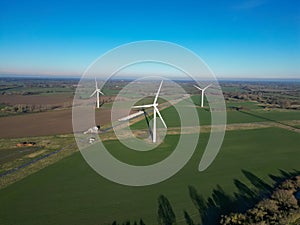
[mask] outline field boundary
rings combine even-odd
[[[288,130],[295,132],[300,133],[300,129],[294,128],[295,127],[286,126],[280,123],[272,122],[254,122],[250,123],[241,123],[227,124],[226,127],[226,131],[242,130],[259,129],[274,127],[276,127]],[[182,127],[172,127],[168,128],[167,134],[171,135],[182,134],[205,133],[209,133],[211,130],[212,125],[205,125],[203,126],[195,126],[180,128]],[[119,132],[119,136],[117,137],[112,133],[114,132],[106,132],[108,133],[103,133],[103,135],[99,134],[102,141],[113,140],[117,140],[118,138],[123,139],[129,138],[129,134],[127,132],[121,133],[123,132]],[[139,130],[132,130],[133,133],[137,136],[146,136],[148,132],[148,129],[141,129]],[[215,126],[214,129],[215,127],[218,131],[218,127],[224,127],[222,126]],[[158,131],[165,128],[159,128]],[[300,124],[300,120],[296,122]]]

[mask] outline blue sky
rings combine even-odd
[[[265,0],[183,1],[148,1],[138,0],[116,1],[30,1],[2,0],[0,4],[0,74],[35,74],[80,75],[95,59],[109,50],[125,43],[142,40],[161,40],[174,42],[188,48],[196,53],[208,64],[218,77],[261,78],[269,77],[276,78],[300,78],[300,2],[296,0],[287,1]]]

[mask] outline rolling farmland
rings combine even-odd
[[[185,224],[183,210],[187,210],[194,220],[200,222],[200,216],[190,196],[190,191],[194,190],[205,199],[212,198],[220,212],[242,211],[246,205],[236,200],[237,196],[245,194],[244,185],[257,192],[266,187],[271,187],[279,178],[286,177],[291,173],[299,173],[300,143],[299,133],[300,115],[297,110],[283,109],[271,109],[258,102],[231,99],[226,101],[227,129],[223,145],[213,164],[205,172],[198,172],[197,168],[208,140],[211,121],[211,114],[205,101],[205,108],[199,107],[199,95],[191,95],[191,98],[186,98],[175,105],[185,112],[193,108],[199,116],[201,132],[196,150],[191,160],[176,175],[165,181],[152,186],[132,187],[116,184],[100,176],[88,166],[78,151],[72,134],[71,109],[69,108],[1,117],[0,122],[1,127],[0,136],[0,144],[1,174],[16,167],[20,168],[11,174],[1,177],[0,204],[0,224],[110,224],[114,221],[138,220],[142,218],[146,224],[157,224],[157,197],[162,194],[168,198],[176,215],[177,224]],[[154,164],[166,158],[171,154],[179,139],[181,123],[178,112],[163,99],[159,99],[162,115],[168,127],[166,138],[157,148],[151,151],[141,152],[130,149],[119,142],[110,128],[111,102],[105,104],[96,113],[96,121],[105,127],[100,137],[106,147],[115,158],[130,164],[140,166]],[[148,129],[144,117],[142,116],[133,120],[130,127],[134,134],[141,138],[147,137]],[[50,95],[49,94],[31,98],[27,96],[20,100],[14,99],[16,104],[26,99],[31,99],[28,104],[40,103],[40,99],[60,98],[58,94]],[[16,147],[16,144],[32,140],[38,144],[33,147]],[[191,128],[185,135],[199,132],[199,129],[191,124],[186,125]],[[151,97],[141,100],[142,104],[153,101]],[[4,100],[14,97],[5,96]],[[149,119],[153,118],[150,110]],[[220,203],[220,198],[225,200]],[[31,164],[23,167],[27,163]]]
[[[1,205],[1,224],[6,224],[14,220],[16,224],[40,224],[67,223],[78,224],[83,222],[87,224],[95,224],[98,220],[103,224],[108,223],[116,219],[121,220],[143,218],[146,223],[153,224],[156,220],[156,200],[159,194],[165,194],[171,202],[176,213],[178,220],[183,219],[182,211],[187,210],[197,215],[188,194],[188,185],[194,186],[204,198],[209,197],[213,189],[219,185],[226,193],[231,194],[238,191],[234,183],[234,178],[252,187],[251,181],[244,176],[242,171],[249,171],[268,184],[275,182],[268,175],[280,175],[279,169],[288,172],[300,169],[298,160],[300,156],[298,149],[299,143],[299,134],[278,128],[267,128],[244,131],[233,131],[227,132],[225,141],[217,158],[210,168],[203,173],[199,173],[196,169],[202,154],[207,138],[205,134],[201,136],[197,150],[192,159],[180,172],[170,179],[152,187],[127,187],[113,183],[97,175],[84,161],[78,152],[0,191]],[[139,165],[151,163],[165,158],[170,152],[168,145],[172,146],[177,136],[170,135],[162,146],[155,150],[147,153],[147,157],[125,148],[117,141],[109,141],[105,144],[112,149],[112,154],[121,160]],[[284,143],[289,143],[288,151]],[[33,223],[32,215],[35,215]]]

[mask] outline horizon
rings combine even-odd
[[[52,80],[50,79],[57,80],[55,79],[60,80],[60,79],[65,80],[94,80],[94,78],[83,78],[80,76],[76,76],[68,75],[70,76],[58,75],[25,75],[7,74],[9,75],[4,74],[0,74],[0,79],[25,79]],[[268,81],[273,82],[300,82],[300,77],[298,78],[283,78],[265,77],[261,78],[241,77],[221,77],[223,78],[218,78],[216,79],[220,82],[231,82],[229,81],[238,82],[264,82]],[[129,77],[123,76],[125,77],[112,78],[108,80],[117,81],[122,80],[127,81],[131,81],[135,80],[138,76],[133,76]],[[194,82],[190,80],[192,79],[188,79],[184,77],[174,77],[168,79],[175,81],[190,82]],[[101,78],[97,78],[97,80],[101,81],[105,81],[105,79]],[[209,79],[205,81],[210,81]]]

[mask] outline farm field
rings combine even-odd
[[[71,109],[63,109],[61,110],[55,110],[47,112],[36,113],[32,113],[7,117],[0,117],[0,138],[6,138],[30,136],[39,136],[72,133],[72,113]],[[227,123],[240,123],[281,121],[290,120],[300,120],[300,115],[298,111],[286,110],[285,111],[275,110],[265,111],[261,110],[239,111],[228,110],[227,113]],[[169,127],[176,127],[180,126],[178,118],[178,114],[173,106],[161,111],[162,115]],[[110,122],[110,107],[106,106],[100,109],[99,113],[96,113],[96,122],[101,125],[104,125]],[[203,108],[195,107],[199,115],[201,125],[210,125],[210,112]],[[144,120],[132,125],[132,129],[145,129],[146,125]],[[31,122],[35,120],[35,124]]]
[[[247,106],[249,110],[230,110],[228,107],[226,112],[227,116],[227,124],[241,123],[264,122],[276,122],[288,120],[300,120],[300,112],[293,110],[275,110],[277,109],[269,110],[265,110],[261,109],[258,105],[252,102],[227,102],[227,106]],[[202,108],[198,106],[194,106],[192,102],[197,102],[199,97],[198,95],[192,97],[177,104],[182,108],[189,107],[194,107],[199,115],[200,125],[211,125],[211,113],[207,107]],[[160,111],[168,127],[180,127],[180,121],[177,110],[172,106]],[[131,126],[132,129],[147,129],[145,121],[141,121],[136,123]]]
[[[290,2],[265,0],[205,1],[36,1],[4,1],[0,3],[0,169],[0,225],[300,225],[300,32],[299,1]]]
[[[72,123],[72,109],[66,109],[64,110],[58,110],[46,112],[36,113],[6,117],[0,117],[0,128],[1,126],[0,134],[0,138],[24,137],[40,136],[62,134],[68,134],[73,132]],[[101,125],[106,124],[110,122],[110,109],[101,109],[101,113],[96,113],[96,122]],[[87,129],[91,126],[87,124]]]
[[[1,103],[12,104],[12,105],[17,104],[36,104],[41,105],[54,104],[58,104],[69,103],[73,101],[73,96],[71,95],[67,96],[65,92],[64,94],[50,95],[42,96],[44,95],[0,95],[0,101]]]
[[[270,185],[274,182],[269,175],[282,175],[279,170],[290,172],[300,169],[299,160],[300,154],[299,149],[300,141],[298,133],[278,128],[267,128],[242,131],[231,131],[226,133],[225,141],[219,154],[214,162],[206,171],[201,173],[197,172],[197,167],[207,140],[208,134],[201,135],[197,150],[190,161],[180,172],[170,179],[154,186],[146,187],[129,187],[116,184],[104,179],[93,171],[82,158],[80,153],[76,153],[11,185],[0,191],[1,204],[0,209],[0,224],[7,224],[101,224],[110,223],[115,220],[124,221],[128,219],[137,220],[141,218],[148,224],[156,224],[157,199],[158,195],[163,194],[168,197],[176,214],[178,224],[183,224],[183,210],[187,210],[195,219],[199,217],[189,197],[187,185],[191,185],[197,189],[199,194],[206,198],[211,195],[213,189],[217,189],[218,184],[226,194],[232,194],[239,191],[234,184],[234,178],[252,188],[255,181],[245,177],[250,174]],[[163,145],[156,150],[145,153],[147,157],[127,149],[117,141],[105,141],[106,146],[111,149],[112,154],[121,160],[140,165],[151,163],[162,159],[171,153],[170,147],[177,140],[177,135],[168,135]],[[287,149],[285,143],[290,143]]]
[[[32,89],[34,93],[29,94],[30,87],[22,87],[19,81],[8,89],[1,89],[6,94],[0,95],[0,109],[9,106],[14,107],[20,105],[51,105],[43,112],[22,112],[0,116],[0,175],[0,200],[0,224],[110,224],[115,220],[122,222],[142,219],[148,225],[157,223],[157,197],[162,194],[168,198],[175,212],[177,224],[185,224],[183,213],[185,209],[196,222],[200,222],[200,216],[189,194],[191,186],[205,199],[211,197],[224,213],[241,210],[245,207],[243,203],[233,203],[234,197],[244,193],[243,184],[258,192],[264,187],[270,187],[276,180],[274,176],[285,177],[292,172],[300,173],[299,160],[299,137],[300,115],[295,101],[293,108],[280,108],[252,100],[240,100],[233,96],[226,100],[227,130],[222,148],[213,164],[204,172],[198,172],[197,168],[207,142],[210,130],[211,116],[206,99],[204,108],[200,107],[200,97],[189,83],[184,84],[189,93],[193,93],[190,98],[184,98],[172,107],[162,98],[158,99],[160,111],[168,127],[166,139],[155,150],[143,152],[135,151],[127,148],[118,141],[111,129],[111,107],[119,88],[125,86],[126,82],[109,83],[104,88],[105,94],[113,94],[100,97],[105,102],[96,113],[96,124],[101,124],[102,130],[100,137],[112,155],[124,162],[140,166],[152,164],[161,161],[170,155],[179,138],[181,122],[175,107],[181,111],[181,115],[189,115],[189,110],[194,109],[198,115],[202,127],[197,149],[188,164],[173,177],[161,183],[147,187],[129,187],[113,183],[96,174],[83,159],[76,146],[72,132],[72,111],[70,106],[74,89],[72,83],[68,83],[65,93],[62,88]],[[131,121],[131,128],[137,137],[144,138],[148,136],[148,129],[143,115]],[[189,128],[184,135],[198,133],[199,129],[187,118]],[[250,89],[226,86],[225,90],[243,94]],[[91,93],[85,92],[81,100],[93,106],[95,98],[88,98]],[[135,103],[135,105],[152,103],[154,97],[147,97]],[[16,147],[17,143],[32,141],[37,145],[29,147]],[[151,119],[152,109],[146,111]],[[1,176],[17,168],[16,172]],[[122,127],[122,121],[113,125]],[[163,126],[158,118],[158,127]],[[87,129],[94,124],[86,124]],[[222,203],[218,198],[225,198]],[[119,101],[126,101],[125,97]],[[255,189],[258,184],[262,185]]]

